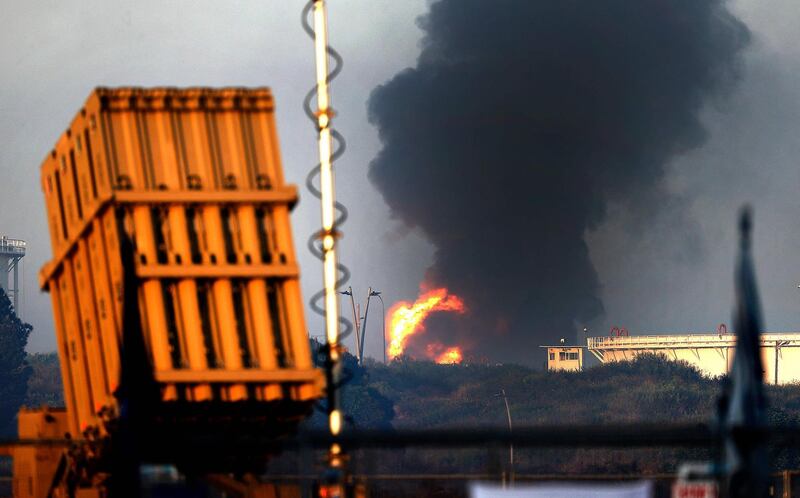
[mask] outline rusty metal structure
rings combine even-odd
[[[83,487],[99,496],[114,486],[108,482],[120,453],[133,454],[141,461],[169,462],[201,472],[248,468],[265,456],[223,451],[249,435],[278,438],[290,434],[324,392],[324,374],[312,365],[288,212],[297,200],[297,189],[284,183],[276,135],[273,98],[268,88],[152,88],[97,88],[42,164],[41,173],[54,257],[40,271],[40,286],[51,294],[67,409],[59,413],[25,412],[19,421],[21,438],[71,439],[62,449],[31,447],[15,453],[17,496],[44,497],[61,490],[68,496]],[[57,451],[60,461],[54,468],[34,464],[47,452]],[[212,454],[202,451],[207,444],[216,448]]]

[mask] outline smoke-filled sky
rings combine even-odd
[[[584,237],[604,223],[609,203],[618,202],[633,215],[627,222],[642,230],[674,200],[663,184],[669,160],[701,146],[707,137],[699,115],[704,103],[721,97],[738,79],[742,53],[749,40],[749,30],[718,0],[645,1],[613,0],[586,3],[580,0],[515,1],[441,0],[418,22],[425,34],[416,67],[403,71],[373,93],[368,104],[370,121],[378,128],[383,147],[368,173],[395,216],[420,231],[436,248],[426,284],[445,287],[466,300],[468,316],[429,328],[427,336],[445,336],[447,344],[465,344],[485,357],[523,361],[529,353],[519,345],[549,344],[604,315],[600,282]],[[681,210],[674,210],[675,235],[685,238],[687,256],[693,260],[701,250],[691,233],[694,227]]]
[[[399,299],[413,300],[424,277],[462,288],[477,314],[469,337],[480,351],[498,360],[540,363],[538,344],[561,337],[572,339],[584,319],[593,334],[604,335],[611,325],[625,326],[633,333],[666,333],[711,330],[731,315],[736,209],[746,201],[755,208],[755,252],[767,326],[772,330],[800,330],[799,252],[800,174],[800,4],[791,0],[737,0],[728,4],[733,17],[723,21],[724,4],[704,0],[623,2],[521,1],[343,1],[331,3],[330,41],[345,57],[345,70],[333,86],[338,128],[348,138],[348,150],[338,166],[336,189],[351,213],[342,244],[342,259],[353,270],[353,286],[363,301],[368,285],[383,291],[387,305]],[[315,159],[315,133],[299,106],[313,78],[312,48],[298,24],[302,2],[107,2],[3,1],[0,19],[0,233],[30,241],[25,267],[25,318],[35,326],[30,350],[54,350],[50,298],[37,292],[36,271],[51,255],[37,166],[95,85],[270,85],[276,94],[278,123],[287,180],[300,184]],[[306,297],[319,287],[320,268],[301,243],[319,224],[318,206],[305,194],[293,218]],[[369,335],[380,329],[379,306],[370,306]],[[368,336],[367,353],[380,357],[379,336]],[[322,335],[322,322],[309,315],[310,334]],[[517,342],[490,335],[503,330]],[[438,216],[425,211],[440,203]]]

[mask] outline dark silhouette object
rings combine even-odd
[[[138,496],[140,488],[139,469],[142,457],[141,438],[149,432],[147,424],[152,418],[158,399],[158,387],[153,375],[143,337],[138,299],[138,279],[135,273],[135,251],[131,237],[120,228],[121,253],[124,269],[123,313],[123,340],[121,346],[121,375],[119,387],[115,395],[119,399],[120,414],[111,430],[115,435],[111,449],[111,478],[109,484],[110,495],[114,498],[124,496]],[[123,228],[123,213],[119,212],[118,226]]]
[[[31,369],[26,360],[25,348],[32,326],[23,322],[18,318],[8,297],[0,288],[0,436],[12,436],[16,435],[15,421],[17,412],[24,402],[26,397],[28,380],[31,374]]]
[[[768,474],[766,449],[764,445],[765,419],[765,400],[762,382],[762,366],[759,343],[762,326],[761,311],[751,253],[751,213],[749,208],[744,208],[740,222],[740,251],[736,274],[736,307],[733,318],[737,337],[737,343],[733,365],[725,391],[720,401],[720,417],[722,433],[724,439],[723,486],[727,496],[755,498],[766,496]]]

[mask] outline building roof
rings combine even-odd
[[[722,334],[718,333],[702,333],[698,334],[651,335],[629,336],[613,336],[591,337],[587,338],[587,349],[651,349],[685,347],[698,348],[708,348],[731,347],[735,346],[737,336],[733,333]],[[800,332],[776,332],[761,334],[760,341],[762,345],[786,347],[800,347]]]

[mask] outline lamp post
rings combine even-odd
[[[382,306],[382,326],[383,348],[383,359],[385,365],[387,363],[386,350],[386,340],[385,317],[385,304],[380,291],[370,290],[370,296],[374,296],[379,298]]]
[[[512,420],[505,390],[501,389],[500,393],[494,395],[497,397],[502,396],[505,406],[507,417],[509,432],[512,433],[513,431]],[[514,475],[514,459],[513,442],[509,442],[509,482],[513,487]]]
[[[362,327],[361,331],[360,338],[361,343],[359,348],[361,355],[359,359],[359,363],[363,362],[363,357],[365,345],[366,329],[370,298],[373,296],[373,290],[369,286],[367,299],[365,307],[365,313],[363,318],[363,322],[361,322]]]
[[[366,330],[370,298],[377,297],[381,300],[382,309],[383,353],[384,365],[386,362],[386,348],[385,313],[385,305],[380,291],[376,291],[369,287],[364,316],[360,317],[360,304],[357,306],[355,302],[352,287],[349,287],[347,291],[341,291],[340,294],[350,296],[353,315],[353,319],[356,336],[355,340],[356,344],[356,356],[359,364],[363,364],[363,358],[365,350],[365,344]]]

